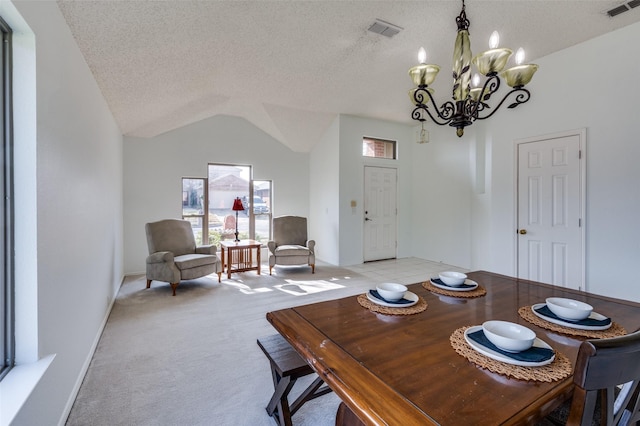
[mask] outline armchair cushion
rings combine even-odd
[[[192,254],[187,254],[183,255],[177,256],[173,259],[176,265],[180,270],[185,270],[191,268],[196,268],[202,266],[215,264],[217,260],[217,257],[212,255]]]
[[[275,256],[305,256],[303,255],[309,256],[310,252],[309,248],[299,245],[281,245],[276,248],[274,252]]]

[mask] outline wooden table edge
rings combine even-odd
[[[273,326],[297,351],[327,384],[341,399],[365,424],[374,426],[391,424],[414,425],[438,425],[429,416],[382,381],[345,352],[296,312],[294,308],[267,313],[266,318]],[[358,384],[357,388],[348,385],[340,379],[340,376],[349,378],[348,382]],[[365,401],[379,401],[385,402],[374,407]],[[288,324],[295,324],[295,332]]]

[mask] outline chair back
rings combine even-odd
[[[167,219],[159,221],[145,224],[145,228],[149,253],[150,254],[161,251],[167,251],[171,252],[176,256],[193,253],[195,252],[195,240],[190,222],[185,220],[173,219]]]
[[[638,384],[640,380],[640,330],[631,334],[613,338],[584,341],[579,348],[574,375],[575,389],[567,425],[590,425],[595,411],[598,394],[600,398],[602,417],[600,424],[604,425],[633,424],[640,420],[640,405]],[[624,385],[621,389],[617,385]]]
[[[307,240],[307,220],[305,217],[293,216],[280,216],[273,219],[273,239],[277,246],[284,245],[305,245]]]

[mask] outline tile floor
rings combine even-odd
[[[436,276],[439,272],[449,270],[463,272],[469,271],[459,267],[437,262],[430,261],[413,257],[409,258],[402,258],[369,262],[357,265],[347,266],[345,268],[370,278],[376,281],[391,281],[406,284],[411,284],[423,281],[429,278]]]

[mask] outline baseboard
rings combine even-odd
[[[120,288],[124,282],[126,275],[122,275],[120,283],[120,286],[117,287],[112,297],[111,301],[100,326],[83,366],[66,405],[59,422],[58,421],[58,426],[64,426],[66,423],[81,386],[87,373],[89,367],[98,345],[103,332],[106,325]]]

